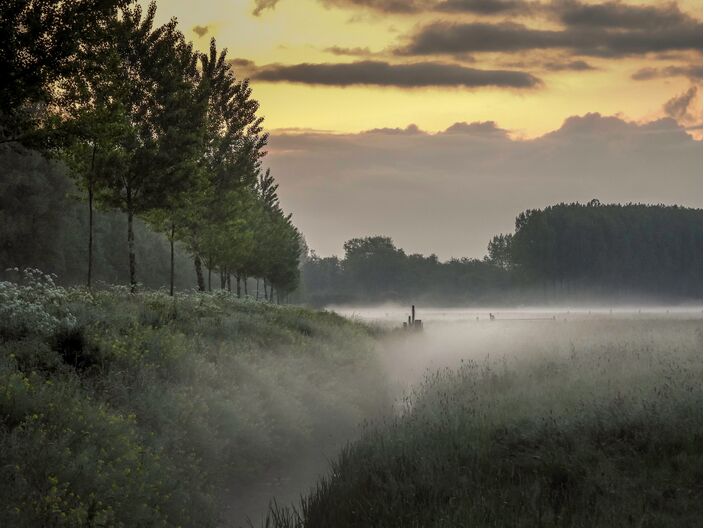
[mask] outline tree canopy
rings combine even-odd
[[[248,81],[236,78],[225,50],[218,51],[214,38],[207,53],[197,52],[179,29],[175,18],[158,27],[155,2],[144,9],[135,2],[119,0],[70,0],[62,3],[39,0],[1,1],[0,8],[3,54],[0,60],[0,144],[4,154],[30,155],[29,148],[62,162],[88,203],[87,282],[90,287],[93,265],[94,207],[122,211],[126,218],[126,251],[131,289],[136,289],[140,281],[134,225],[140,217],[156,230],[168,233],[171,243],[171,262],[175,261],[176,244],[190,252],[194,260],[198,288],[206,289],[203,266],[228,278],[260,277],[283,295],[297,287],[300,235],[279,205],[273,177],[261,167],[268,138]],[[175,270],[170,270],[172,289]]]

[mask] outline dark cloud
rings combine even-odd
[[[323,50],[334,55],[341,56],[369,56],[373,54],[368,47],[354,47],[354,48],[335,46],[334,46],[323,49]]]
[[[455,123],[446,129],[442,134],[458,134],[478,136],[508,137],[508,131],[499,127],[494,121],[485,121],[483,122],[474,122],[470,123],[462,122]]]
[[[524,14],[529,12],[539,4],[520,0],[319,0],[325,5],[329,7],[366,9],[387,14],[413,14],[425,12],[470,13],[481,15],[493,15],[519,11]],[[279,0],[258,0],[257,4],[266,3],[268,7],[273,7]],[[260,13],[262,9],[258,9]]]
[[[571,1],[553,4],[553,8],[558,14],[561,21],[568,26],[576,26],[596,28],[619,28],[643,30],[648,29],[679,28],[692,25],[695,21],[689,16],[681,11],[675,3],[659,6],[632,5],[619,2],[608,2],[597,4],[588,4]]]
[[[347,8],[351,7],[360,8],[365,8],[381,12],[390,13],[415,13],[427,10],[434,2],[427,0],[320,0],[325,5],[330,6]]]
[[[694,140],[671,118],[640,124],[613,117],[589,114],[568,119],[558,130],[532,140],[514,140],[504,134],[496,123],[473,123],[450,126],[454,133],[429,134],[413,129],[377,129],[373,133],[345,134],[300,133],[286,134],[272,132],[267,163],[277,175],[281,199],[286,209],[292,212],[312,247],[322,254],[339,253],[343,242],[354,236],[382,231],[410,252],[434,252],[442,258],[453,256],[484,256],[488,239],[496,233],[512,231],[515,215],[521,211],[558,202],[587,201],[597,196],[602,202],[641,202],[674,204],[701,207],[702,189],[702,142]]]
[[[552,71],[583,71],[596,70],[593,66],[586,62],[582,60],[573,60],[575,61],[560,62],[554,61],[552,62],[548,62],[544,64],[545,69]]]
[[[271,65],[263,67],[254,73],[253,79],[272,82],[287,82],[339,86],[362,85],[392,86],[406,88],[429,87],[433,86],[476,87],[494,86],[512,88],[534,88],[540,84],[540,80],[532,75],[521,71],[499,70],[484,70],[469,68],[457,65],[437,62],[425,62],[406,64],[391,64],[379,61],[361,61],[351,63],[321,64]]]
[[[378,128],[369,130],[361,133],[364,134],[369,134],[392,135],[408,135],[427,134],[421,130],[420,130],[418,126],[414,124],[410,124],[405,128]]]
[[[207,25],[204,26],[196,25],[192,28],[192,30],[198,37],[202,37],[206,35],[207,34],[209,30],[209,26]]]
[[[253,12],[253,16],[260,16],[263,11],[267,9],[271,9],[273,10],[276,6],[280,0],[255,0],[255,6]]]
[[[702,82],[702,64],[695,64],[697,65],[677,66],[670,66],[663,68],[656,68],[650,67],[641,69],[632,74],[631,79],[640,81],[649,80],[660,78],[677,77],[686,77],[694,81]]]
[[[252,76],[257,70],[256,64],[252,61],[247,59],[241,58],[234,58],[227,61],[230,66],[234,71],[235,75],[240,78],[251,78]]]
[[[669,116],[675,119],[682,120],[689,120],[688,110],[697,95],[698,91],[697,86],[691,86],[686,92],[674,97],[666,102],[663,107],[664,112]]]
[[[538,49],[569,49],[577,54],[610,57],[675,50],[701,50],[702,27],[700,22],[693,21],[680,26],[674,26],[648,30],[608,30],[597,28],[569,28],[561,30],[542,30],[532,29],[520,24],[508,23],[491,24],[483,23],[458,23],[438,22],[425,26],[412,36],[408,45],[398,50],[399,55],[428,55],[482,52],[516,52]]]
[[[524,14],[526,14],[533,10],[534,6],[533,4],[519,0],[446,0],[438,3],[433,6],[434,10],[443,12],[460,13],[470,13],[488,15],[500,14],[519,11]]]
[[[228,61],[229,64],[234,67],[255,68],[256,66],[254,62],[250,60],[242,58],[233,58]]]

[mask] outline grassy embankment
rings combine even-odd
[[[529,325],[512,353],[491,349],[486,360],[465,362],[460,369],[430,374],[408,399],[402,413],[369,430],[340,454],[330,475],[294,510],[280,507],[273,510],[265,525],[276,527],[399,527],[663,527],[702,526],[702,343],[701,320],[611,320]]]
[[[331,314],[236,300],[225,294],[194,294],[177,296],[176,301],[161,293],[130,294],[120,289],[94,293],[59,288],[39,273],[27,275],[25,286],[0,282],[0,526],[27,527],[46,526],[215,526],[220,510],[218,499],[226,486],[244,486],[306,447],[344,440],[386,400],[374,361],[372,330]]]

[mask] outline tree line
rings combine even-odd
[[[559,204],[540,210],[527,210],[516,217],[515,233],[496,237],[489,243],[489,259],[512,274],[518,283],[537,285],[557,294],[592,290],[611,295],[638,293],[657,297],[700,298],[702,290],[702,210],[675,206],[632,204],[602,204],[596,199],[586,204]]]
[[[213,38],[207,53],[197,51],[179,30],[175,18],[163,25],[155,24],[156,6],[153,2],[146,10],[130,0],[23,0],[0,4],[1,54],[0,61],[0,140],[4,157],[40,152],[44,157],[61,162],[87,202],[86,283],[91,287],[95,274],[95,209],[111,209],[125,213],[126,256],[131,290],[136,290],[140,275],[135,226],[142,223],[166,236],[170,244],[169,285],[174,293],[178,247],[192,255],[198,289],[212,288],[212,274],[219,275],[221,286],[241,292],[249,277],[262,278],[267,299],[280,298],[297,288],[302,237],[280,205],[273,176],[261,166],[268,138],[248,81],[236,78],[225,50],[219,50]]]
[[[451,305],[509,302],[533,303],[567,300],[584,301],[647,300],[682,301],[700,299],[702,290],[702,210],[674,206],[632,204],[622,205],[603,205],[594,200],[587,204],[559,204],[540,210],[529,210],[517,215],[514,233],[497,235],[489,242],[487,255],[482,259],[454,258],[442,263],[435,255],[408,254],[395,246],[391,238],[378,236],[352,239],[344,244],[344,257],[320,257],[314,254],[303,262],[301,298],[313,304],[404,302]]]

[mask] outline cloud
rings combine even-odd
[[[614,1],[597,4],[587,4],[571,1],[553,4],[553,8],[558,14],[560,19],[565,25],[596,28],[619,28],[643,30],[647,29],[680,28],[693,25],[696,21],[681,11],[675,3],[659,6],[633,5]]]
[[[366,134],[395,135],[408,135],[427,134],[421,130],[420,130],[418,126],[414,124],[410,124],[405,128],[378,128],[369,130],[361,133]]]
[[[280,0],[255,0],[255,5],[254,9],[252,13],[255,16],[260,16],[263,11],[269,9],[273,10],[276,6]]]
[[[333,7],[347,9],[365,9],[379,13],[404,15],[430,12],[451,13],[470,13],[480,15],[493,15],[514,12],[528,13],[539,6],[539,4],[522,0],[319,0],[325,7]],[[255,15],[260,14],[263,9],[275,7],[279,0],[256,0]]]
[[[538,49],[568,49],[578,54],[596,56],[613,57],[676,50],[701,50],[702,24],[693,20],[683,25],[647,30],[607,30],[599,28],[582,27],[557,30],[537,30],[518,24],[505,22],[496,24],[435,22],[424,27],[411,37],[408,45],[397,50],[400,55],[430,55],[487,52],[519,52]]]
[[[446,0],[438,3],[433,6],[434,10],[453,13],[468,13],[488,15],[503,14],[503,13],[520,11],[521,13],[526,14],[533,10],[534,6],[533,4],[519,0]]]
[[[192,30],[197,36],[201,38],[206,35],[209,31],[209,27],[208,25],[202,26],[198,25],[195,25],[192,29]]]
[[[462,122],[457,122],[446,129],[442,134],[458,134],[478,136],[508,137],[508,131],[499,127],[494,121],[485,121],[483,122],[474,122],[470,123]]]
[[[411,252],[434,252],[442,258],[485,255],[487,241],[496,233],[513,231],[514,218],[520,211],[562,201],[588,201],[595,197],[604,202],[641,202],[675,204],[701,207],[702,187],[702,143],[693,139],[671,118],[638,124],[617,117],[590,114],[568,118],[560,128],[533,140],[513,140],[497,123],[458,123],[439,133],[426,133],[416,127],[383,129],[357,134],[299,133],[287,134],[272,132],[267,163],[276,175],[284,208],[293,212],[297,224],[306,234],[310,246],[322,254],[340,253],[343,242],[354,236],[383,232]]]
[[[552,62],[548,62],[544,64],[545,69],[552,71],[585,71],[596,70],[593,66],[586,62],[582,60],[573,60],[575,61],[561,62],[554,61]]]
[[[324,49],[324,51],[338,56],[360,56],[367,57],[373,55],[373,54],[368,47],[352,47],[354,48],[347,47],[333,46]]]
[[[362,61],[350,63],[337,63],[282,65],[275,64],[262,67],[252,75],[253,79],[271,82],[285,82],[337,86],[365,85],[392,86],[406,88],[431,87],[469,87],[473,88],[491,86],[511,88],[533,88],[540,85],[540,80],[527,72],[506,70],[480,70],[457,65],[437,62],[422,62],[407,64],[394,64],[378,61]]]
[[[230,66],[236,75],[240,78],[250,78],[256,73],[257,69],[256,63],[248,59],[240,58],[234,58],[227,61]]]
[[[702,64],[692,64],[694,65],[678,66],[670,66],[663,68],[655,68],[651,67],[643,68],[633,73],[631,76],[632,80],[642,81],[660,78],[679,77],[686,77],[694,81],[701,82],[702,78]]]
[[[421,12],[427,10],[434,2],[427,0],[320,0],[323,4],[330,7],[355,8],[365,8],[386,13],[395,13],[404,14]]]
[[[692,86],[685,92],[669,100],[664,104],[663,109],[666,115],[678,120],[691,120],[692,116],[688,115],[688,110],[698,93],[698,89],[696,86]]]

